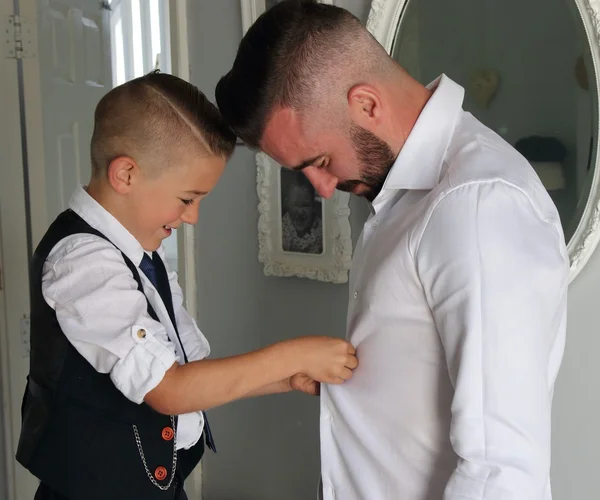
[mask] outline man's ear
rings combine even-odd
[[[367,84],[357,84],[348,91],[347,97],[350,117],[354,123],[368,130],[373,130],[373,127],[380,122],[382,113],[382,102],[376,88]]]
[[[121,156],[112,160],[108,167],[108,180],[113,189],[120,194],[127,194],[131,189],[131,188],[141,174],[139,167],[136,162],[132,158],[125,156]]]

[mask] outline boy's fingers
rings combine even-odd
[[[352,370],[351,370],[348,368],[343,368],[338,376],[343,380],[347,380],[351,378],[352,376]]]
[[[355,369],[358,365],[358,359],[354,356],[348,356],[348,360],[346,362],[345,366],[350,369]]]

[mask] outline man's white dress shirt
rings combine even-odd
[[[97,236],[89,234],[75,234],[61,240],[51,251],[43,268],[42,289],[45,300],[55,311],[62,330],[73,346],[98,372],[109,374],[114,384],[127,398],[136,403],[143,402],[145,395],[161,382],[166,372],[175,362],[184,363],[176,333],[158,292],[143,272],[139,272],[146,296],[138,291],[137,284],[122,257],[121,251],[138,267],[145,251],[132,234],[82,188],[77,188],[68,206],[90,225],[106,236],[114,245]],[[190,361],[206,358],[210,351],[209,344],[183,306],[183,295],[175,272],[169,269],[162,246],[157,251],[167,268],[175,316],[181,340]],[[204,422],[202,412],[179,415],[177,433],[177,449],[188,448],[196,444],[202,433]],[[160,321],[156,321],[147,313],[146,295]],[[138,338],[138,329],[146,330],[146,338]]]
[[[553,389],[565,344],[568,256],[557,210],[529,163],[501,138],[462,109],[464,89],[443,75],[430,86],[435,89],[376,198],[355,252],[350,281],[347,338],[356,346],[360,364],[351,380],[340,386],[323,386],[321,401],[321,442],[323,497],[327,500],[550,500],[550,423]]]

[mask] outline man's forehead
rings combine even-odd
[[[283,165],[289,167],[294,166],[297,162],[301,162],[305,159],[301,156],[306,153],[303,129],[299,115],[294,109],[287,108],[279,108],[272,113],[267,122],[260,145],[261,149],[270,156]]]

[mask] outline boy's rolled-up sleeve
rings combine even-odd
[[[171,342],[163,325],[151,318],[147,311],[147,301],[145,295],[138,290],[137,284],[119,251],[109,242],[97,236],[78,234],[65,238],[54,247],[44,266],[42,281],[42,290],[44,298],[50,307],[54,309],[63,333],[75,348],[98,372],[109,374],[116,387],[132,402],[141,403],[146,395],[160,383],[166,372],[176,361],[175,347]]]

